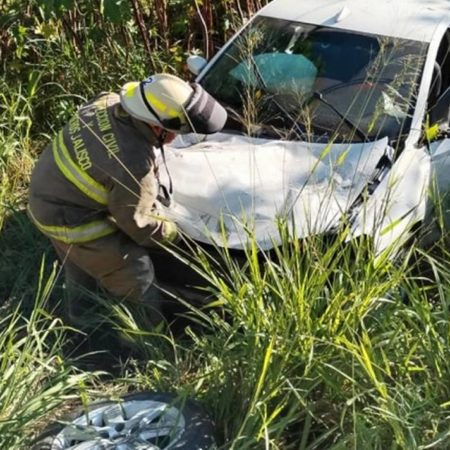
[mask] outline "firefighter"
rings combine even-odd
[[[66,301],[66,319],[74,325],[84,326],[76,320],[82,314],[83,302],[81,291],[92,290],[99,286],[115,297],[142,304],[149,308],[154,324],[161,320],[161,293],[155,286],[154,268],[147,249],[161,243],[173,242],[177,237],[176,225],[164,217],[162,205],[169,205],[171,187],[159,184],[158,167],[155,162],[155,148],[161,148],[178,134],[194,132],[208,134],[221,130],[227,118],[225,109],[196,83],[188,83],[174,76],[166,74],[156,74],[141,82],[131,82],[124,85],[119,95],[114,93],[103,93],[84,105],[59,133],[43,152],[33,171],[30,185],[28,213],[37,228],[49,238],[63,264],[68,294]]]

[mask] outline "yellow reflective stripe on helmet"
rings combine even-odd
[[[39,230],[49,237],[67,244],[74,244],[88,242],[111,234],[117,231],[117,227],[107,219],[94,221],[77,227],[51,226],[41,224],[35,217],[28,206],[28,213]]]
[[[71,158],[67,148],[64,143],[62,130],[58,135],[58,143],[54,140],[52,148],[55,161],[59,168],[66,178],[88,197],[102,205],[107,205],[108,201],[108,192],[106,188],[97,182],[78,166]]]
[[[127,87],[125,92],[125,96],[129,97],[133,97],[135,95],[137,86],[138,86],[138,83],[130,83],[130,86]]]
[[[146,98],[157,111],[162,113],[166,113],[168,117],[173,117],[171,118],[179,117],[180,115],[179,111],[169,107],[169,106],[160,100],[153,94],[150,92],[146,92]]]

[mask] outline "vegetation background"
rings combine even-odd
[[[80,104],[102,90],[116,90],[126,81],[142,78],[153,72],[168,71],[189,77],[184,64],[187,54],[196,52],[210,58],[243,22],[266,2],[261,0],[4,0],[0,5],[0,386],[0,449],[25,449],[51,418],[59,417],[77,401],[85,405],[94,399],[144,389],[174,392],[199,399],[216,421],[219,446],[229,449],[450,449],[450,396],[449,261],[445,239],[439,242],[431,255],[412,244],[399,261],[377,261],[363,242],[350,247],[339,238],[330,244],[318,238],[305,243],[292,242],[281,224],[285,239],[275,259],[261,258],[256,244],[247,251],[244,268],[238,267],[225,249],[219,264],[194,246],[195,266],[210,283],[210,293],[215,300],[208,310],[191,309],[192,326],[175,339],[169,329],[143,330],[133,312],[115,305],[107,317],[138,346],[139,355],[122,363],[114,376],[92,371],[68,350],[71,334],[52,306],[61,299],[60,268],[47,240],[34,230],[24,212],[29,175],[34,162],[55,131],[66,122]],[[91,355],[91,360],[101,360],[101,355]]]

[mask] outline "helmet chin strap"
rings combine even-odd
[[[161,146],[163,145],[168,134],[168,131],[166,129],[162,128],[160,133],[158,137],[158,142],[160,147]]]
[[[169,181],[169,189],[164,185],[160,181],[158,175],[158,181],[160,192],[157,197],[160,203],[169,208],[171,201],[171,196],[173,192],[173,187],[172,180],[167,164],[165,155],[164,142],[168,133],[166,129],[162,129],[158,136],[158,144]]]
[[[159,149],[160,149],[163,161],[169,181],[169,190],[162,184],[159,179],[159,174],[157,177],[160,193],[158,194],[157,199],[160,203],[167,207],[170,206],[171,200],[171,196],[173,189],[172,181],[167,165],[165,155],[164,146],[164,142],[167,136],[168,131],[160,126],[161,130],[157,136]],[[163,125],[163,121],[147,99],[144,90],[144,86],[147,81],[142,81],[139,86],[142,99],[145,105],[151,114],[155,116],[158,121]],[[155,136],[157,134],[153,128]]]

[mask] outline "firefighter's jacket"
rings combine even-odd
[[[71,244],[83,243],[106,236],[121,230],[140,245],[149,247],[173,234],[173,228],[160,214],[160,205],[157,200],[158,190],[157,170],[153,148],[157,140],[150,127],[128,115],[122,108],[118,94],[101,94],[96,98],[83,106],[43,152],[32,174],[29,197],[29,215],[40,230],[53,239]]]

